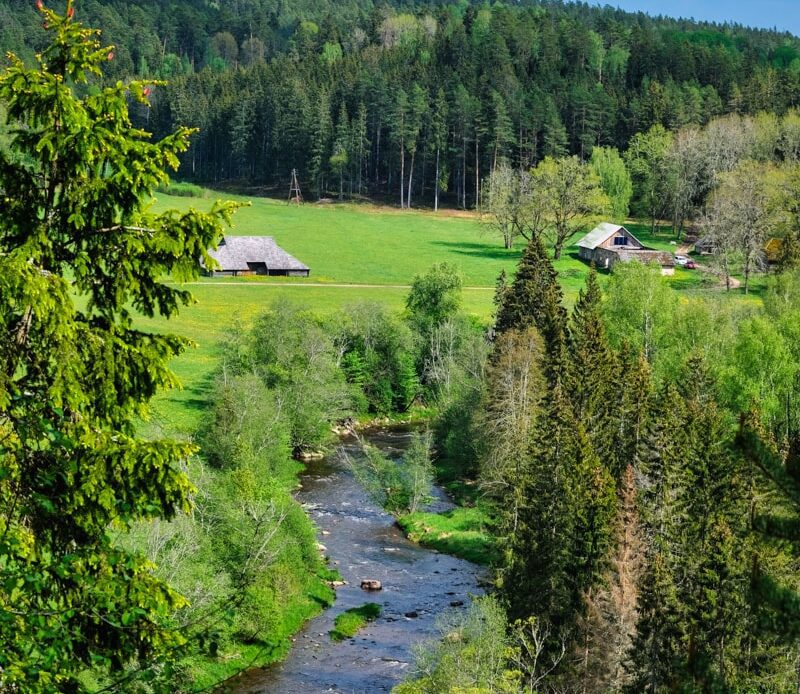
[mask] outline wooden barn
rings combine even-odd
[[[217,262],[218,267],[205,273],[211,276],[231,276],[256,275],[309,277],[310,268],[292,256],[275,243],[274,238],[267,236],[225,236],[216,250],[210,251],[209,255]]]
[[[629,262],[634,260],[644,263],[656,263],[660,265],[662,274],[669,275],[674,274],[675,263],[674,256],[670,253],[646,248],[632,233],[623,226],[607,223],[601,223],[578,242],[579,256],[587,262],[593,262],[597,268],[611,269],[616,262]]]

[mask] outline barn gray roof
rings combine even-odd
[[[580,240],[577,244],[577,246],[593,250],[612,236],[621,230],[625,230],[629,236],[638,241],[624,226],[604,222],[600,224]]]
[[[209,255],[215,259],[223,271],[229,271],[233,270],[242,271],[248,269],[248,263],[265,263],[268,269],[287,270],[308,270],[309,268],[277,245],[272,237],[266,236],[225,236],[216,250],[209,251]]]

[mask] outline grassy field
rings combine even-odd
[[[189,337],[197,344],[174,362],[174,368],[185,388],[162,395],[153,408],[152,426],[170,433],[191,434],[199,423],[209,383],[217,362],[218,344],[238,323],[246,324],[279,297],[289,297],[323,314],[365,300],[381,302],[396,310],[402,310],[410,282],[434,263],[446,261],[458,266],[464,277],[463,307],[466,312],[486,321],[490,319],[495,280],[503,268],[511,276],[520,256],[522,245],[506,251],[497,237],[490,236],[475,214],[452,212],[407,211],[367,205],[337,204],[295,206],[269,199],[249,199],[212,192],[202,199],[159,194],[153,205],[155,210],[208,209],[216,197],[252,203],[235,214],[233,234],[266,234],[274,236],[278,243],[313,269],[309,279],[251,277],[243,278],[203,278],[189,286],[197,301],[171,321],[139,320],[141,328],[177,333]],[[571,246],[556,263],[568,306],[573,302],[585,279],[589,267],[577,257],[577,247]],[[716,289],[707,274],[678,268],[670,281],[674,289],[688,294]],[[672,233],[665,230],[653,235],[648,225],[630,224],[631,230],[647,245],[666,250],[674,249]],[[752,299],[758,300],[758,282]],[[601,284],[608,276],[601,273]]]

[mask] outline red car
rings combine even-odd
[[[693,260],[690,260],[684,264],[683,267],[690,270],[696,269],[697,265],[696,264]]]

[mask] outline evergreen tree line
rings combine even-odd
[[[605,303],[594,271],[569,315],[563,307],[559,281],[539,237],[529,241],[513,282],[499,281],[494,344],[479,388],[454,402],[453,411],[471,407],[471,416],[459,419],[445,413],[442,452],[463,451],[459,462],[495,504],[504,550],[497,576],[498,596],[508,618],[498,637],[498,656],[507,659],[491,685],[497,691],[794,691],[797,686],[797,581],[798,421],[794,412],[780,410],[797,398],[800,369],[792,324],[798,318],[796,296],[800,282],[797,270],[785,270],[772,283],[763,316],[719,305],[682,309],[655,270],[635,263],[615,270]],[[471,659],[469,643],[438,647],[426,657],[451,659],[427,665],[426,676],[403,687],[404,692],[444,691],[440,675],[466,686],[463,673],[475,671],[472,683],[487,686],[488,670]]]
[[[169,86],[155,89],[152,109],[142,109],[138,116],[159,133],[180,122],[201,128],[185,158],[185,174],[204,182],[236,180],[288,189],[289,172],[296,167],[306,196],[361,195],[385,196],[407,207],[420,200],[436,204],[441,194],[452,204],[470,208],[480,203],[481,181],[504,160],[516,168],[530,168],[544,157],[575,154],[586,161],[595,145],[626,149],[634,135],[657,125],[672,130],[728,113],[783,112],[796,105],[798,77],[795,40],[772,33],[653,20],[608,9],[589,9],[551,4],[544,6],[454,6],[403,13],[382,9],[337,29],[335,22],[317,26],[304,21],[297,26],[287,48],[262,61],[222,71],[208,68],[172,78]]]

